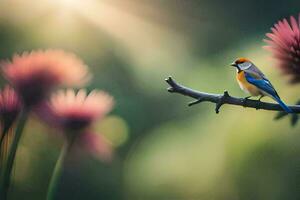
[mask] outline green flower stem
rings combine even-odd
[[[59,180],[60,178],[62,173],[65,161],[66,158],[70,150],[73,143],[73,139],[75,138],[70,139],[68,138],[70,140],[66,140],[64,145],[61,151],[58,159],[55,165],[55,167],[51,178],[50,181],[47,194],[47,200],[54,200],[57,191]]]
[[[6,134],[6,130],[4,129],[3,129],[1,134],[0,141],[0,149],[1,149],[4,138]]]
[[[0,139],[0,174],[2,177],[2,172],[5,161],[5,158],[6,152],[4,152],[4,148],[2,148],[3,142],[4,144],[4,140],[6,133],[4,128],[2,131],[2,133]]]
[[[4,139],[6,135],[6,130],[4,129],[2,129],[2,133],[0,139],[0,151],[3,151],[2,146],[4,142]],[[1,159],[0,161],[1,161],[0,166],[1,168],[4,162],[4,160],[2,156]],[[0,152],[0,156],[4,155],[2,154],[5,152]]]
[[[0,199],[3,200],[7,200],[7,197],[10,184],[12,171],[15,158],[19,142],[21,138],[23,130],[27,120],[28,116],[28,112],[24,111],[20,114],[18,125],[16,129],[15,135],[13,139],[13,141],[10,148],[6,164],[5,163],[4,169],[3,178],[2,176],[0,187]]]

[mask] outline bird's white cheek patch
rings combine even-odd
[[[251,65],[251,63],[249,62],[246,62],[239,64],[239,67],[243,70],[248,69]]]

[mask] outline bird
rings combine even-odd
[[[293,111],[282,101],[277,92],[271,83],[266,77],[260,69],[247,58],[238,58],[230,65],[237,69],[236,79],[241,89],[247,93],[249,93],[251,96],[246,97],[245,99],[247,99],[253,96],[260,96],[259,101],[265,96],[268,96],[275,100],[282,108],[285,112],[289,113],[293,113]]]

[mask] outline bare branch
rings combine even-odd
[[[190,106],[200,103],[205,102],[211,102],[216,104],[216,108],[215,109],[216,113],[219,113],[219,109],[220,109],[222,105],[227,104],[246,107],[265,110],[276,111],[284,111],[280,105],[276,103],[272,103],[262,102],[258,100],[254,100],[242,98],[239,98],[230,96],[228,92],[226,91],[222,94],[216,94],[206,93],[194,90],[181,85],[176,82],[170,77],[165,80],[170,86],[167,90],[171,93],[176,93],[194,98],[197,101],[194,101],[188,104]],[[293,105],[288,107],[291,108],[294,113],[300,113],[300,106],[298,105]]]

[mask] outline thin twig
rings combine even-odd
[[[164,80],[171,86],[167,89],[171,93],[176,93],[194,98],[197,101],[194,101],[188,104],[190,106],[200,103],[205,102],[211,102],[216,104],[216,108],[215,109],[216,113],[219,113],[219,111],[222,105],[227,104],[252,108],[265,110],[276,111],[284,111],[280,105],[276,103],[272,103],[262,102],[258,100],[254,100],[242,98],[239,98],[230,96],[228,92],[226,91],[222,94],[215,94],[202,92],[191,89],[181,85],[176,82],[170,77]],[[300,106],[298,105],[293,105],[288,107],[295,113],[300,113]]]

